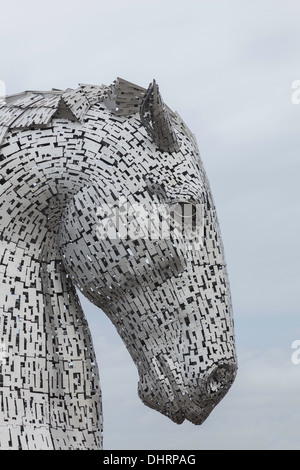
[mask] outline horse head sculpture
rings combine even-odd
[[[11,365],[21,360],[32,373],[14,387],[24,394],[14,398],[21,417],[16,413],[19,431],[11,431],[4,447],[13,448],[101,448],[101,399],[95,358],[91,337],[75,291],[75,285],[92,302],[103,310],[115,326],[138,369],[139,375],[138,393],[143,402],[178,423],[188,420],[200,425],[227,392],[234,380],[237,368],[230,291],[220,232],[214,204],[195,138],[179,116],[165,105],[155,81],[146,89],[118,78],[110,87],[82,85],[76,90],[26,93],[8,98],[0,110],[0,155],[4,188],[1,209],[4,223],[2,233],[2,271],[4,316],[3,325],[19,316],[22,329],[18,341],[12,341],[7,327],[2,329],[8,357],[2,371],[7,395],[13,388]],[[29,421],[22,405],[38,401],[48,406],[48,418],[37,412]],[[3,418],[9,422],[8,411]]]

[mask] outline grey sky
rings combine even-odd
[[[98,357],[104,398],[104,444],[106,449],[238,449],[243,448],[300,449],[300,367],[291,362],[291,343],[300,337],[299,306],[299,157],[300,106],[292,103],[292,82],[300,78],[299,48],[300,44],[299,14],[300,2],[288,0],[117,0],[53,1],[46,9],[44,2],[12,0],[1,5],[0,50],[0,79],[5,81],[8,94],[30,89],[75,88],[78,83],[109,84],[118,76],[145,87],[155,78],[166,103],[180,114],[196,136],[212,188],[220,220],[233,297],[239,362],[239,372],[235,384],[205,423],[200,428],[188,423],[178,426],[141,403],[136,392],[138,378],[135,367],[113,328],[102,312],[83,299],[83,305],[90,322]]]

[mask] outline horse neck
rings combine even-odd
[[[37,296],[47,296],[51,295],[52,299],[60,296],[62,285],[75,297],[75,289],[65,270],[57,241],[60,223],[66,206],[72,198],[87,182],[90,177],[85,167],[86,154],[82,149],[81,124],[64,119],[54,119],[49,128],[17,131],[9,133],[0,148],[0,168],[4,183],[2,185],[2,197],[0,203],[0,215],[4,222],[0,235],[2,246],[2,252],[8,254],[3,259],[3,269],[2,276],[21,279],[21,274],[26,271],[31,279],[30,285],[31,293],[35,292]],[[68,300],[63,307],[68,308]]]
[[[86,419],[95,424],[88,437],[91,447],[101,447],[101,407],[97,368],[90,333],[74,287],[64,268],[57,242],[59,223],[66,205],[82,184],[80,180],[80,167],[71,174],[68,165],[68,148],[65,128],[58,137],[53,129],[19,133],[10,135],[1,150],[2,175],[5,179],[0,207],[3,223],[1,236],[0,279],[1,288],[0,295],[3,312],[0,319],[2,342],[6,352],[6,364],[2,364],[3,389],[3,402],[8,405],[1,408],[2,418],[15,426],[22,425],[22,432],[12,431],[5,447],[25,449],[33,434],[30,427],[39,426],[42,442],[28,444],[29,448],[68,448],[85,446],[87,437],[81,433],[80,426]],[[62,430],[71,423],[70,442]],[[31,423],[27,433],[24,429],[24,422]],[[72,399],[72,410],[66,405]],[[25,442],[19,444],[21,433]],[[71,440],[76,433],[76,444]],[[74,373],[77,379],[70,380]],[[69,125],[68,132],[72,131]]]
[[[82,158],[77,150],[79,143],[80,123],[64,120],[54,120],[50,128],[18,131],[20,132],[10,132],[0,148],[0,162],[2,182],[2,188],[1,214],[5,223],[2,232],[2,238],[16,243],[37,259],[40,259],[40,252],[47,252],[48,234],[52,235],[57,232],[60,220],[65,206],[75,193],[81,188],[85,181],[85,174],[82,170]]]

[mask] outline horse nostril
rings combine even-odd
[[[224,363],[217,366],[211,373],[207,379],[206,384],[206,391],[209,396],[218,395],[222,395],[226,393],[235,379],[236,371],[236,363]]]
[[[217,379],[216,374],[215,375],[209,378],[207,384],[208,393],[209,392],[213,393],[215,392],[219,389],[220,383]]]

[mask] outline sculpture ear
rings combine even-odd
[[[107,97],[104,99],[104,103],[109,110],[114,114],[118,116],[129,116],[138,112],[143,98],[146,92],[146,89],[138,86],[121,78],[118,77],[115,81],[110,87]]]
[[[150,135],[161,150],[171,152],[176,152],[179,150],[179,146],[174,129],[172,125],[169,113],[160,95],[158,86],[154,79],[153,82],[149,87],[142,102],[140,109],[140,119]]]

